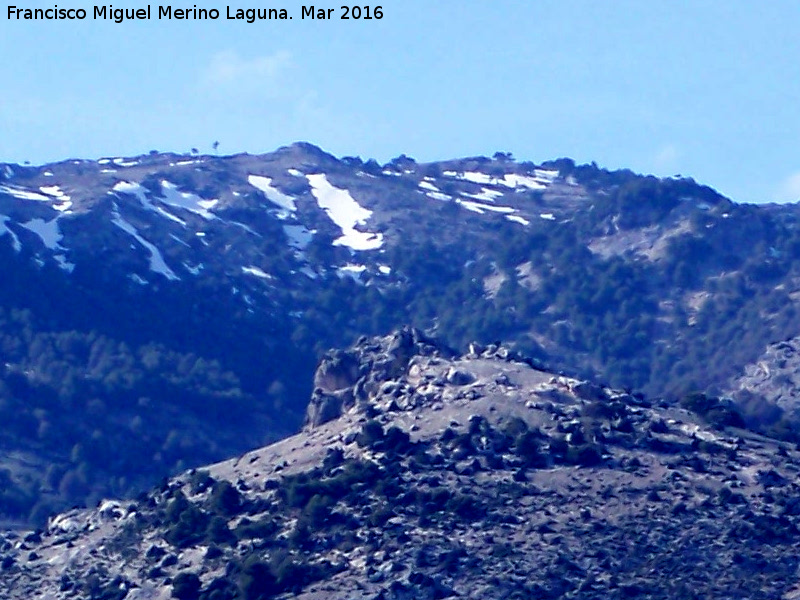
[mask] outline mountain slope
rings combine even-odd
[[[43,533],[4,537],[0,587],[7,598],[333,598],[626,598],[792,598],[798,593],[798,519],[795,448],[736,429],[713,429],[687,411],[657,405],[624,392],[536,369],[504,347],[473,347],[467,355],[458,354],[412,329],[381,338],[363,339],[353,348],[328,354],[316,372],[316,389],[302,433],[205,470],[186,472],[133,502],[103,502],[96,509],[70,512],[52,519]]]
[[[455,347],[500,340],[558,370],[675,400],[691,390],[718,392],[769,343],[800,334],[800,318],[793,304],[800,288],[797,206],[740,206],[689,179],[657,179],[560,160],[538,165],[516,161],[504,154],[419,164],[404,155],[382,166],[356,157],[336,158],[309,144],[295,144],[265,155],[220,157],[153,153],[142,157],[68,161],[37,167],[0,164],[0,259],[4,281],[0,296],[0,415],[11,425],[0,445],[4,478],[13,482],[0,495],[0,514],[42,522],[49,510],[79,502],[95,503],[100,496],[132,494],[167,473],[230,456],[295,431],[302,421],[314,366],[324,348],[347,345],[363,334],[380,334],[406,323],[437,333]]]

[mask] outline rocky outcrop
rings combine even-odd
[[[405,327],[384,337],[374,338],[361,337],[352,348],[345,351],[333,350],[323,357],[314,376],[314,390],[306,412],[304,428],[313,428],[340,417],[343,413],[359,405],[362,409],[369,406],[380,392],[386,382],[400,380],[405,376],[412,358],[416,356],[426,357],[437,356],[451,357],[455,355],[454,351],[415,328]]]
[[[800,336],[769,345],[761,356],[754,362],[745,366],[742,373],[731,380],[726,391],[735,399],[743,403],[760,400],[768,405],[777,406],[788,416],[795,420],[800,418]]]

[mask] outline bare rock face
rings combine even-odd
[[[314,375],[314,387],[324,392],[333,392],[352,387],[358,379],[358,373],[359,365],[357,356],[350,352],[335,350],[330,352],[323,358]]]
[[[764,353],[754,362],[745,366],[742,373],[731,380],[726,391],[735,399],[743,403],[750,401],[755,397],[771,405],[778,407],[788,415],[794,418],[800,417],[800,338],[796,337],[788,340],[768,345]]]
[[[351,348],[345,351],[334,350],[324,356],[314,375],[314,391],[306,412],[304,428],[314,428],[337,418],[360,403],[362,408],[368,407],[386,382],[401,379],[406,375],[412,358],[416,356],[455,356],[454,352],[414,328],[406,327],[381,338],[362,338]]]

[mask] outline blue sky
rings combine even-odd
[[[185,152],[194,146],[207,153],[216,139],[221,153],[266,152],[296,140],[310,141],[337,155],[358,155],[385,161],[404,152],[420,161],[511,151],[518,159],[538,162],[560,157],[665,176],[680,173],[712,186],[739,202],[800,200],[800,3],[791,0],[762,3],[734,0],[647,0],[599,2],[595,0],[384,0],[382,21],[302,21],[299,1],[231,3],[231,8],[285,7],[294,20],[245,23],[224,20],[227,3],[198,1],[197,6],[219,8],[223,18],[208,22],[8,21],[6,4],[0,5],[0,56],[3,60],[0,99],[0,161],[40,163],[59,159],[142,154],[152,149]],[[92,9],[92,3],[80,0],[60,0],[58,7]],[[38,2],[17,6],[52,7],[55,3]],[[145,3],[118,2],[115,7],[141,6]],[[338,8],[341,1],[314,6]]]

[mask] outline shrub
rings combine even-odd
[[[255,560],[246,562],[239,578],[239,586],[244,596],[245,600],[267,600],[272,597],[280,591],[277,581],[268,564]]]
[[[236,537],[230,529],[226,520],[220,516],[213,516],[210,521],[207,528],[207,536],[208,540],[214,543],[219,544],[229,543],[235,541]]]
[[[200,579],[196,574],[188,572],[181,572],[173,579],[171,597],[181,600],[193,600],[197,599],[201,585]]]
[[[599,447],[593,444],[585,444],[578,446],[573,446],[569,447],[566,457],[567,461],[572,464],[589,467],[597,465],[602,462],[602,455]]]
[[[240,493],[230,482],[223,480],[214,483],[212,492],[209,501],[209,507],[213,512],[227,516],[233,516],[237,514],[241,511],[242,501]]]
[[[365,423],[360,434],[357,436],[356,441],[359,446],[378,450],[378,445],[384,440],[385,434],[382,425],[377,421],[373,419]]]
[[[516,454],[522,459],[527,467],[535,468],[547,466],[547,462],[546,458],[540,451],[540,440],[536,433],[530,431],[526,431],[517,438],[515,445]]]
[[[239,524],[235,530],[236,537],[240,539],[250,539],[255,538],[270,539],[278,530],[278,526],[276,522],[268,517],[256,522],[253,522],[245,518]]]

